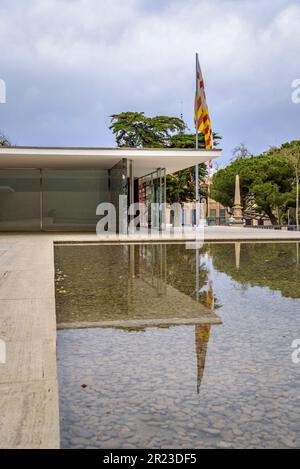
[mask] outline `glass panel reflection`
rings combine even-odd
[[[40,170],[0,170],[0,231],[36,231],[40,230]]]
[[[109,201],[108,188],[108,171],[102,170],[43,170],[43,229],[49,231],[72,230],[95,230],[98,219],[96,215],[96,209],[99,203]]]

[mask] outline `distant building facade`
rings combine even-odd
[[[200,186],[200,198],[201,210],[200,208],[201,217],[204,217],[208,225],[224,225],[229,224],[230,214],[230,209],[224,207],[223,205],[209,197],[210,189],[212,182],[212,178],[208,177]],[[187,225],[195,225],[196,221],[196,205],[195,201],[190,201],[182,204],[182,224]],[[173,214],[170,206],[167,207],[166,218],[167,224],[173,224]]]
[[[212,181],[212,177],[208,177],[204,183],[200,187],[203,193],[207,193],[206,199],[207,207],[206,214],[207,212],[207,221],[208,225],[224,225],[229,224],[230,214],[230,209],[226,208],[221,204],[210,197],[209,195],[211,191]]]

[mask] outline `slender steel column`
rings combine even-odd
[[[167,183],[166,172],[166,168],[164,168],[164,188],[164,198],[163,215],[163,230],[166,230],[166,217],[167,193]]]
[[[158,172],[159,186],[159,209],[158,214],[159,218],[158,223],[159,231],[161,231],[162,227],[162,206],[161,208],[162,202],[162,172],[161,168],[158,168]]]
[[[43,231],[43,184],[42,171],[40,168],[39,172],[40,170],[40,230]]]
[[[153,171],[151,174],[151,194],[150,211],[150,228],[153,229],[154,225],[154,215],[151,204],[156,202],[155,197],[154,183],[153,176]]]
[[[198,246],[195,250],[196,264],[196,284],[195,289],[196,287],[196,301],[199,302],[199,249]]]
[[[195,181],[196,189],[195,187],[196,195],[196,228],[198,227],[199,223],[199,166],[200,165],[196,164],[195,169]],[[198,111],[198,99],[197,101],[198,87],[197,67],[198,59],[198,55],[196,52],[196,101],[195,99],[196,110],[195,108],[196,113],[195,118],[196,116],[196,150],[200,149],[199,148],[199,132]]]
[[[130,205],[134,203],[134,164],[132,160],[130,160]]]

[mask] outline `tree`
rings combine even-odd
[[[196,193],[195,188],[195,166],[178,172],[172,175],[167,175],[167,202],[171,204],[175,202],[180,203],[191,201],[195,200]],[[199,180],[202,181],[207,177],[207,169],[205,164],[198,165],[199,171]]]
[[[285,157],[266,153],[256,157],[242,158],[238,159],[231,163],[225,168],[220,170],[214,175],[211,193],[211,197],[225,206],[232,207],[234,203],[235,181],[236,174],[240,175],[242,205],[245,214],[250,207],[258,214],[264,214],[268,216],[273,224],[278,224],[282,214],[286,209],[289,198],[292,190],[293,172],[289,162]]]
[[[109,128],[112,130],[116,138],[116,142],[119,147],[124,147],[145,148],[149,147],[156,148],[162,148],[171,146],[171,137],[175,134],[185,131],[186,125],[182,119],[175,117],[162,116],[148,117],[147,118],[143,112],[125,112],[118,114],[111,115],[111,124]]]
[[[172,136],[170,142],[170,147],[173,148],[194,148],[195,150],[196,140],[196,134],[194,133],[192,134],[177,134]],[[200,132],[198,138],[199,148],[205,148],[204,135]],[[214,145],[214,146],[218,146],[220,139],[221,141],[221,136],[216,133],[213,133]]]
[[[0,146],[11,146],[11,144],[9,140],[4,134],[3,135],[1,131],[0,132]]]
[[[234,148],[232,151],[233,159],[232,157],[231,161],[234,161],[238,159],[242,159],[247,158],[253,156],[248,150],[243,142],[241,144]]]
[[[146,117],[144,112],[125,112],[112,115],[110,128],[115,136],[118,147],[149,148],[163,148],[167,147],[172,148],[195,148],[196,140],[196,135],[186,133],[187,127],[185,123],[182,119],[175,117],[164,116]],[[204,148],[204,137],[200,132],[199,137],[199,148]],[[221,138],[218,134],[214,133],[214,144],[217,146]]]
[[[300,141],[292,141],[292,142],[284,144],[279,148],[273,148],[268,152],[275,156],[280,155],[287,159],[293,169],[294,177],[294,182],[296,186],[296,192],[295,196],[296,204],[296,214],[295,212],[296,220],[297,230],[299,230],[299,193],[300,171]]]
[[[167,175],[167,199],[168,203],[172,203],[176,202],[181,203],[195,200],[196,196],[195,185],[195,166],[179,172],[173,175]],[[171,137],[171,148],[195,148],[196,138],[196,134],[178,134]],[[206,164],[199,164],[199,181],[204,181],[208,174]],[[204,136],[199,133],[199,148],[204,148]],[[213,135],[214,139],[214,144],[217,146],[221,138],[218,134],[214,133]]]

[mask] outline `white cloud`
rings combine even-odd
[[[158,3],[152,8],[143,0],[32,0],[21,2],[4,0],[0,7],[0,20],[1,66],[17,93],[24,109],[34,118],[26,122],[25,130],[20,133],[25,139],[34,134],[41,116],[55,126],[55,116],[58,124],[57,139],[63,144],[64,132],[67,139],[72,139],[72,130],[60,123],[70,116],[82,126],[81,112],[88,129],[81,129],[82,144],[93,144],[98,133],[105,140],[109,139],[107,130],[100,130],[100,118],[107,124],[107,116],[114,112],[133,108],[155,113],[179,113],[180,101],[184,101],[185,116],[191,125],[194,87],[194,52],[199,52],[207,87],[208,100],[217,128],[225,137],[225,147],[247,138],[248,115],[258,113],[272,125],[273,113],[281,114],[282,119],[288,120],[287,110],[289,106],[291,81],[300,75],[298,60],[300,48],[300,5],[294,1],[274,0],[209,0],[164,1],[163,9]],[[294,113],[291,117],[291,134],[281,136],[282,140],[291,138],[295,128]],[[19,138],[16,131],[21,128],[21,116],[17,116],[16,127],[9,132]],[[267,143],[261,135],[262,141],[249,143],[258,148]],[[43,122],[42,136],[50,139]],[[74,129],[74,139],[78,138],[78,129]],[[275,142],[279,134],[276,127]],[[98,112],[102,115],[95,121]]]

